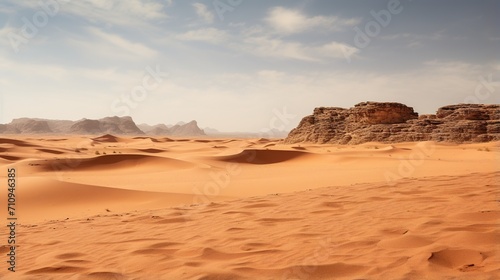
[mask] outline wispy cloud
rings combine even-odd
[[[151,57],[156,55],[158,52],[145,45],[137,42],[133,42],[126,39],[118,35],[110,33],[105,32],[98,28],[90,27],[88,29],[89,33],[93,35],[100,41],[111,45],[123,51],[126,51],[139,56]]]
[[[124,1],[114,0],[108,1],[89,0],[85,1],[71,1],[72,4],[67,6],[67,12],[84,17],[92,21],[98,21],[120,25],[129,26],[137,24],[141,25],[148,22],[167,18],[164,5],[162,2],[147,0],[136,0]]]
[[[403,33],[398,33],[386,35],[381,37],[383,39],[389,41],[400,41],[404,43],[406,47],[410,48],[410,49],[423,47],[430,41],[437,41],[447,39],[461,39],[463,38],[456,37],[452,38],[446,35],[445,34],[445,30],[440,30],[429,34],[425,34]]]
[[[244,40],[245,45],[242,45],[242,49],[253,54],[267,57],[284,58],[308,61],[313,61],[315,60],[307,50],[305,46],[301,43],[297,42],[287,42],[280,39],[265,37],[249,37]]]
[[[214,28],[201,28],[203,29],[191,30],[186,32],[178,35],[176,37],[181,40],[188,41],[201,41],[210,43],[215,44],[220,43],[226,41],[228,37],[228,33],[222,30]]]
[[[300,42],[290,41],[286,41],[282,39],[263,36],[251,36],[244,39],[244,44],[239,46],[242,50],[259,56],[306,61],[313,62],[321,62],[330,59],[345,59],[346,56],[351,55],[358,52],[358,49],[343,43],[334,41],[324,44],[305,44]]]
[[[104,1],[98,0],[92,0],[66,1],[46,1],[57,6],[59,12],[80,17],[92,22],[109,24],[121,26],[142,26],[147,25],[152,21],[166,19],[165,7],[169,6],[169,1],[139,0],[129,0],[125,1],[115,0],[108,0]],[[19,7],[25,7],[33,9],[42,9],[39,1],[25,1],[5,0],[6,2]]]
[[[11,47],[10,37],[10,34],[16,33],[18,30],[10,26],[6,25],[4,27],[0,28],[0,46],[6,46]]]
[[[174,4],[174,0],[167,0],[165,1],[167,5],[167,7],[173,6],[172,5]]]
[[[288,34],[304,32],[316,28],[320,28],[330,30],[339,30],[345,27],[353,26],[361,22],[360,20],[355,18],[349,18],[347,19],[334,16],[317,16],[309,17],[300,11],[283,7],[275,7],[270,10],[265,20],[272,28],[281,33]]]
[[[95,61],[105,60],[109,63],[115,62],[134,61],[140,62],[143,61],[148,61],[159,56],[159,52],[142,42],[133,41],[120,35],[104,31],[95,27],[86,27],[86,34],[72,36],[64,40],[68,47],[81,53],[83,57],[100,58]]]
[[[199,3],[193,3],[192,5],[195,10],[197,15],[207,23],[213,23],[214,19],[214,14],[208,8],[205,4]]]

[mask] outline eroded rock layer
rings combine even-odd
[[[349,109],[334,107],[324,107],[316,108],[313,114],[302,119],[297,128],[293,129],[284,142],[289,144],[305,142],[341,144],[358,144],[366,142],[380,142],[385,143],[419,141],[429,141],[462,143],[500,141],[500,105],[468,104],[451,105],[439,108],[436,114],[419,116],[412,108],[400,103],[384,102],[362,102]]]

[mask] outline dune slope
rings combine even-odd
[[[304,144],[286,145],[276,139],[168,139],[144,137],[129,138],[106,135],[102,137],[13,137],[0,139],[0,169],[16,168],[18,175],[17,202],[19,267],[15,275],[0,269],[0,279],[157,279],[444,279],[496,279],[500,277],[500,232],[498,226],[500,219],[500,150],[498,142],[461,145],[429,142],[388,144],[370,143],[354,146]],[[7,188],[0,188],[0,198],[7,198]],[[5,255],[9,248],[2,242],[0,252]],[[0,232],[0,240],[7,240],[7,230]],[[6,172],[1,172],[0,180],[6,183]],[[6,211],[0,211],[0,219],[6,220]]]
[[[500,208],[497,200],[500,194],[499,172],[452,176],[429,177],[422,180],[406,179],[391,187],[376,183],[324,188],[288,194],[272,195],[215,203],[154,210],[130,211],[93,216],[82,219],[56,220],[42,223],[21,225],[23,242],[20,247],[23,257],[22,267],[15,278],[1,272],[5,279],[144,279],[146,275],[152,279],[440,279],[447,276],[456,279],[494,279],[500,275],[499,231]]]

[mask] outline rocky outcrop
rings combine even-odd
[[[349,111],[350,122],[365,124],[390,124],[403,123],[409,120],[418,118],[418,113],[414,112],[413,108],[407,106],[399,103],[383,103],[365,102],[355,105],[356,106]]]
[[[435,115],[418,115],[411,107],[398,103],[363,102],[349,109],[333,107],[326,107],[316,108],[313,114],[302,119],[297,128],[293,129],[284,141],[289,144],[302,142],[348,144],[358,144],[366,142],[380,142],[385,143],[419,141],[430,141],[464,143],[477,142],[500,141],[500,105],[464,104],[446,106],[439,109]]]

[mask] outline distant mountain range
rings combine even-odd
[[[197,121],[193,121],[186,123],[181,122],[173,126],[168,126],[164,124],[160,124],[153,126],[146,124],[142,124],[138,126],[145,134],[152,135],[157,135],[157,136],[161,135],[184,136],[195,136],[206,135],[204,131],[198,127]]]
[[[192,121],[188,123],[179,123],[173,126],[168,126],[164,124],[160,124],[153,126],[145,124],[137,126],[131,117],[107,117],[99,120],[84,119],[76,121],[39,119],[35,118],[26,118],[14,119],[10,124],[0,124],[0,134],[66,134],[89,135],[107,134],[126,135],[145,135],[184,136],[201,136],[206,135],[204,131],[199,128],[196,121]]]

